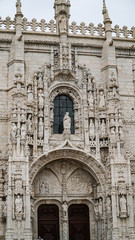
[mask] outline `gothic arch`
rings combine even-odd
[[[34,180],[37,175],[45,166],[47,164],[57,160],[68,160],[77,161],[85,166],[86,166],[87,170],[93,177],[96,181],[98,185],[99,183],[102,189],[102,193],[106,192],[105,191],[106,177],[106,172],[104,166],[99,162],[91,155],[87,154],[84,152],[79,150],[75,150],[70,148],[63,148],[65,149],[60,149],[52,151],[49,152],[48,155],[43,155],[34,162],[32,164],[30,168],[30,180],[32,185],[34,181]]]

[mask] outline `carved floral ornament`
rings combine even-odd
[[[58,149],[60,150],[50,151],[48,155],[44,155],[42,156],[34,162],[32,164],[30,167],[30,177],[31,185],[40,170],[45,167],[46,164],[53,161],[65,159],[63,160],[68,161],[68,159],[72,160],[77,161],[84,164],[87,168],[91,174],[100,185],[101,185],[103,193],[105,191],[104,187],[106,184],[106,172],[104,166],[95,159],[94,158],[94,157],[90,155],[85,155],[87,154],[82,151],[81,151],[70,149]]]

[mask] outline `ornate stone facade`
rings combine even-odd
[[[135,151],[134,147],[135,131],[135,26],[129,31],[125,25],[121,30],[117,24],[113,29],[105,2],[103,0],[103,9],[104,25],[100,24],[96,28],[92,22],[87,27],[83,21],[79,27],[75,22],[69,24],[70,12],[70,2],[66,0],[55,0],[54,6],[56,23],[53,19],[48,23],[43,19],[39,22],[35,19],[29,22],[23,17],[20,0],[17,0],[15,17],[13,21],[8,17],[4,20],[0,19],[0,56],[1,60],[0,71],[0,182],[0,239],[11,240],[36,240],[39,234],[38,213],[39,206],[52,204],[57,206],[59,210],[59,240],[70,240],[69,229],[69,210],[71,205],[84,205],[88,206],[89,224],[90,230],[88,240],[135,240],[135,234]],[[66,97],[66,111],[60,101],[55,102],[58,96]],[[59,121],[58,132],[54,132]],[[45,240],[53,239],[45,236]]]

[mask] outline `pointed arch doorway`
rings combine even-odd
[[[87,205],[83,204],[73,204],[69,206],[68,214],[69,216],[69,240],[90,240],[90,230],[89,225],[90,227],[89,220],[89,209]]]
[[[39,206],[38,211],[38,236],[40,236],[45,240],[59,240],[59,211],[58,207],[54,204],[43,204]]]

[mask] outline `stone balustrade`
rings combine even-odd
[[[79,36],[95,36],[104,37],[105,35],[105,29],[104,27],[100,22],[97,27],[92,23],[90,23],[87,27],[84,22],[81,22],[80,26],[79,24],[78,26],[74,20],[69,26],[69,33],[70,35]],[[56,33],[56,24],[54,20],[50,20],[50,21],[48,24],[45,19],[41,19],[41,21],[39,22],[34,18],[30,21],[26,20],[28,19],[24,17],[22,23],[22,28],[24,32],[28,32],[26,31],[33,32],[52,33]],[[122,27],[124,28],[120,28],[119,25],[115,25],[112,29],[112,33],[113,37],[118,38],[124,38],[135,39],[135,27],[133,27],[129,30],[126,25]],[[10,17],[6,17],[5,21],[0,18],[0,30],[11,31],[15,29],[15,18],[13,21]]]

